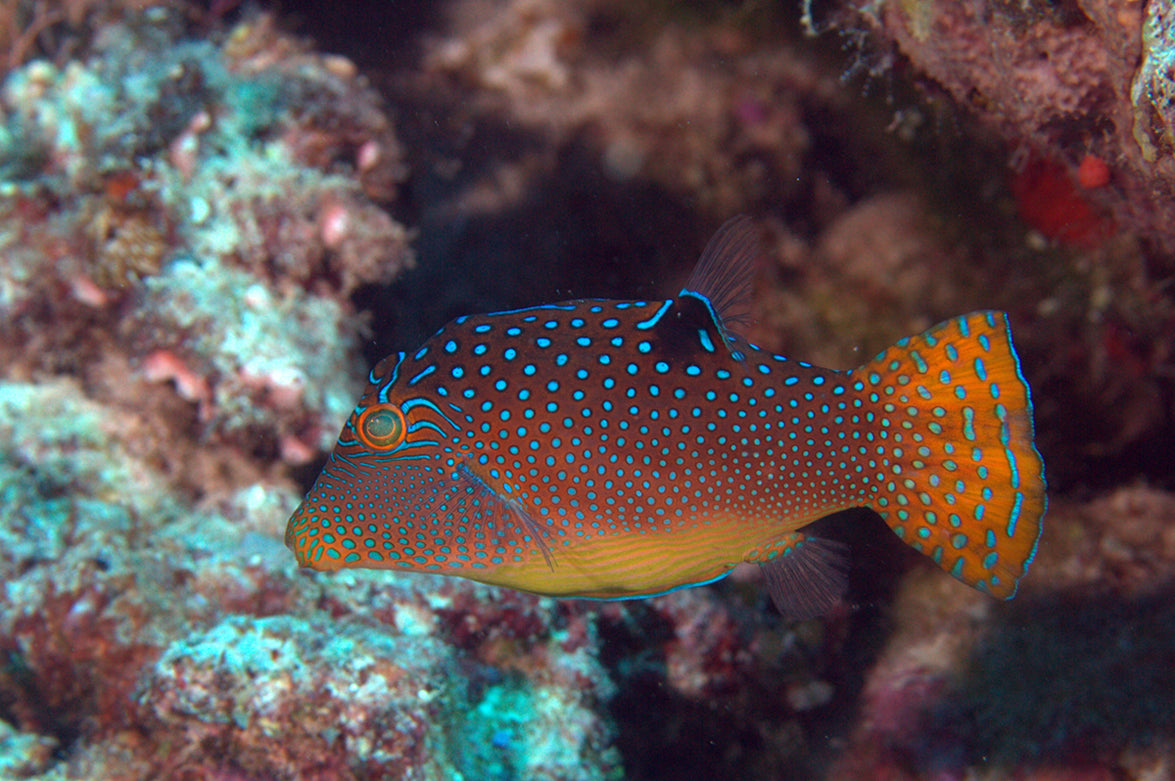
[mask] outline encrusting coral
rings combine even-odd
[[[248,777],[431,778],[483,775],[482,767],[501,767],[501,777],[586,778],[617,764],[609,727],[596,710],[613,692],[608,677],[591,652],[591,627],[573,638],[558,628],[564,613],[554,602],[521,595],[505,602],[490,600],[485,587],[392,575],[360,579],[302,577],[293,571],[268,521],[294,500],[291,491],[257,484],[198,509],[168,492],[167,478],[127,452],[123,416],[82,397],[76,383],[0,384],[3,527],[17,541],[0,556],[5,599],[0,615],[0,710],[23,730],[47,737],[28,744],[26,764],[43,771],[54,764],[41,748],[50,737],[69,752],[68,777],[199,777],[231,769]],[[513,706],[474,711],[498,689],[517,691]],[[489,746],[467,744],[471,723],[482,733]]]
[[[838,41],[804,42],[797,19],[764,4],[635,4],[601,0],[450,0],[415,18],[398,5],[388,17],[420,28],[363,31],[395,53],[370,70],[290,36],[275,16],[190,3],[0,3],[25,15],[0,33],[13,52],[0,93],[0,761],[0,775],[39,778],[402,778],[569,779],[761,777],[896,778],[1157,778],[1169,773],[1169,703],[1147,698],[1170,688],[1167,594],[1174,559],[1166,443],[1171,417],[1170,203],[1151,197],[1170,183],[1169,28],[1161,3],[814,3],[812,24],[864,41],[869,83],[844,89]],[[428,575],[297,572],[280,528],[355,402],[370,359],[454,316],[587,294],[672,295],[712,226],[741,210],[763,229],[753,340],[784,354],[842,368],[939,318],[990,305],[1010,311],[1055,495],[1033,572],[1011,609],[992,605],[860,531],[848,597],[826,620],[785,624],[767,608],[751,570],[738,569],[722,584],[632,603],[557,601]],[[404,287],[428,306],[383,307],[404,291],[388,285],[421,258],[421,274]],[[911,68],[928,75],[916,97],[902,83]],[[30,28],[27,9],[50,12]],[[396,221],[416,214],[420,233]],[[335,17],[347,4],[317,4]]]
[[[376,96],[343,60],[319,55],[277,32],[268,16],[257,16],[235,28],[222,46],[180,36],[181,20],[162,8],[106,25],[94,36],[87,54],[60,67],[38,60],[12,72],[4,85],[0,155],[8,174],[3,212],[5,362],[11,374],[27,376],[71,364],[95,398],[116,401],[128,377],[172,382],[183,399],[194,406],[197,435],[302,463],[328,443],[353,391],[352,378],[360,374],[353,338],[358,325],[347,298],[359,284],[389,281],[412,261],[408,233],[373,201],[393,199],[404,170],[397,140]]]

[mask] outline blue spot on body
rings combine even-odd
[[[707,332],[703,329],[699,329],[698,332],[699,340],[703,348],[708,352],[715,352],[715,348],[711,338]]]

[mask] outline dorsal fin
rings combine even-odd
[[[760,252],[758,236],[751,218],[741,214],[725,222],[708,242],[682,293],[693,292],[708,299],[722,326],[736,332],[749,323],[754,263]]]

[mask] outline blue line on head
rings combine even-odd
[[[400,366],[407,355],[403,352],[399,352],[390,377],[387,382],[380,386],[378,393],[378,398],[381,403],[388,403],[389,391],[395,384],[398,379]],[[369,374],[373,384],[379,380]]]
[[[635,327],[639,330],[647,330],[656,326],[660,319],[673,303],[673,299],[665,300],[652,317],[644,321],[638,322]]]

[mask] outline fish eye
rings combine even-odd
[[[378,404],[365,409],[359,416],[355,425],[355,430],[362,444],[373,450],[381,451],[396,448],[405,441],[407,428],[404,414],[396,404]]]

